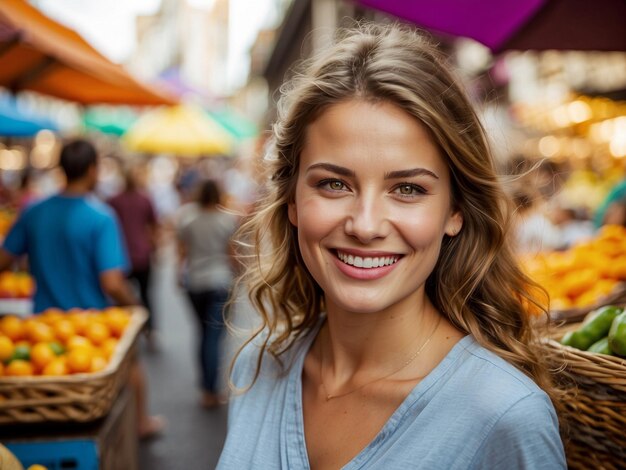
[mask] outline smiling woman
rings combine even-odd
[[[267,162],[270,173],[266,196],[240,232],[249,262],[242,278],[264,323],[238,356],[233,369],[234,385],[248,389],[231,400],[228,435],[218,468],[296,468],[545,469],[566,468],[552,397],[556,395],[534,341],[532,325],[523,305],[536,302],[527,294],[530,282],[517,267],[507,236],[508,207],[478,120],[465,95],[435,49],[421,34],[405,26],[364,25],[344,33],[333,47],[305,65],[304,71],[284,91]]]
[[[290,222],[297,227],[300,253],[309,272],[323,292],[327,313],[335,319],[337,309],[352,312],[380,312],[392,309],[402,313],[414,310],[412,306],[424,304],[424,286],[437,261],[443,238],[459,231],[462,225],[462,214],[452,206],[449,171],[440,151],[422,124],[392,102],[373,103],[360,99],[350,99],[331,106],[308,126],[306,144],[301,152],[294,200],[288,205]]]

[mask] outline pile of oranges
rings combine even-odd
[[[613,292],[626,280],[626,227],[614,225],[602,226],[594,239],[577,244],[566,251],[540,253],[523,259],[522,263],[530,277],[546,289],[550,297],[550,309],[555,310],[593,306],[601,302],[604,297]]]
[[[130,321],[130,312],[124,308],[112,307],[101,311],[74,309],[66,312],[56,309],[48,309],[40,315],[23,318],[11,315],[0,318],[0,376],[30,376],[34,375],[57,376],[80,373],[92,373],[104,369],[113,355],[119,340]]]
[[[0,274],[0,298],[30,298],[34,294],[35,286],[34,279],[26,272],[22,272],[2,271]]]

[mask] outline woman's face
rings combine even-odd
[[[455,236],[462,226],[462,216],[452,208],[450,175],[443,157],[424,126],[396,105],[386,102],[375,104],[355,99],[331,106],[309,125],[300,159],[294,202],[289,205],[289,220],[297,227],[299,248],[306,266],[325,294],[325,301],[329,311],[337,309],[353,312],[377,312],[406,307],[415,308],[416,302],[424,301],[424,284],[436,264],[444,235]]]

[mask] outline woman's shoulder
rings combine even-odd
[[[257,382],[263,383],[267,381],[271,384],[275,384],[278,378],[288,375],[302,354],[306,353],[307,346],[310,342],[311,331],[293,339],[291,345],[279,355],[274,355],[266,348],[261,347],[268,335],[262,333],[242,347],[233,364],[232,383],[239,388],[246,387],[254,382],[256,387]],[[256,370],[258,369],[258,376],[255,381]]]
[[[469,336],[461,341],[465,347],[461,348],[453,382],[455,393],[462,393],[474,407],[479,414],[486,413],[492,416],[506,411],[518,403],[527,403],[532,402],[549,414],[553,414],[554,410],[547,395],[532,379],[519,369],[495,353],[482,346],[473,337]]]
[[[502,468],[513,468],[517,462],[526,461],[526,468],[565,468],[565,459],[559,431],[557,414],[549,397],[534,381],[520,370],[493,352],[479,345],[475,342],[466,349],[468,369],[467,373],[472,375],[472,385],[467,389],[470,395],[466,400],[468,416],[475,418],[475,430],[479,433],[477,424],[479,419],[483,424],[481,431],[483,444],[475,456],[472,468],[485,468],[490,466],[490,462],[502,462]]]

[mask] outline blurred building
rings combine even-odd
[[[161,8],[156,14],[137,18],[138,45],[129,65],[132,70],[144,77],[155,77],[163,75],[166,71],[176,69],[176,75],[190,90],[194,90],[205,96],[220,98],[227,94],[228,90],[226,67],[228,48],[228,26],[229,4],[228,0],[215,0],[209,8],[195,7],[183,0],[162,0]]]

